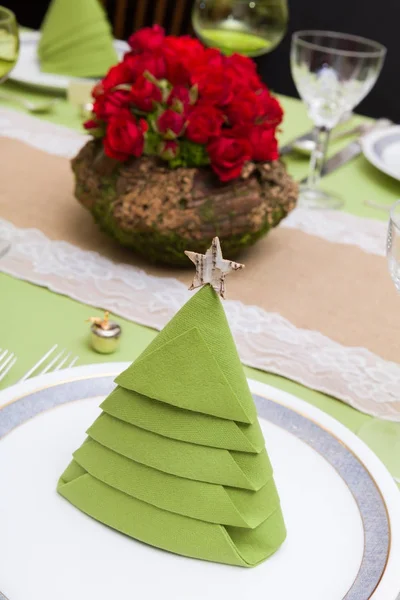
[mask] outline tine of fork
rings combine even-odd
[[[55,344],[31,369],[24,374],[22,378],[18,380],[18,383],[24,381],[30,377],[45,361],[57,348],[59,344]]]
[[[55,364],[61,359],[66,351],[64,348],[63,350],[56,355],[44,368],[44,369],[40,371],[40,373],[41,375],[46,373],[50,371]]]
[[[74,366],[79,359],[79,356],[75,356],[68,366],[67,368],[70,368]]]
[[[0,373],[3,371],[14,357],[15,355],[12,353],[11,352],[5,361],[4,361],[2,365],[0,365]]]
[[[54,371],[57,371],[61,369],[65,363],[69,360],[71,356],[71,352],[69,352],[54,369]]]
[[[17,360],[17,357],[14,356],[13,360],[9,363],[7,367],[0,375],[0,381],[5,378],[5,377],[11,369],[15,364]]]
[[[3,352],[0,355],[0,362],[5,358],[8,352],[8,350],[1,351],[3,350],[0,347],[0,352]]]

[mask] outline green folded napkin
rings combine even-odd
[[[88,438],[74,454],[72,461],[59,480],[57,491],[83,512],[105,524],[141,541],[185,556],[247,567],[255,566],[275,552],[285,539],[286,532],[271,466],[265,447],[254,404],[219,297],[209,285],[193,296],[135,362],[116,379],[118,386],[102,404],[102,413],[87,431]]]
[[[250,425],[198,413],[194,420],[192,411],[182,409],[153,400],[135,392],[118,386],[101,405],[102,410],[106,413],[128,423],[169,438],[217,448],[258,453],[264,448],[264,439],[257,420]]]
[[[118,454],[90,439],[74,453],[74,460],[92,476],[129,495],[165,510],[210,522],[241,527],[255,527],[262,523],[279,505],[279,500],[272,476],[256,495],[248,490],[225,487],[221,485],[190,480],[153,469]]]
[[[118,57],[114,48],[111,28],[103,8],[98,0],[52,0],[41,28],[41,36],[38,48],[38,55],[42,71],[70,76],[83,77],[103,77],[111,67],[118,62]]]

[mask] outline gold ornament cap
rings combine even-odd
[[[118,323],[109,320],[109,312],[105,311],[103,318],[95,317],[91,317],[86,321],[91,322],[90,333],[90,342],[93,349],[102,354],[110,354],[114,352],[118,349],[120,342],[120,337],[122,333],[122,329]]]

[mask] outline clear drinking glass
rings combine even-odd
[[[387,255],[389,270],[390,274],[397,290],[400,292],[400,200],[398,200],[392,207],[390,211],[390,215],[387,238]]]
[[[351,110],[367,95],[374,85],[380,73],[386,53],[386,48],[379,43],[357,36],[326,31],[301,31],[293,34],[291,50],[291,66],[293,78],[300,96],[307,106],[309,115],[315,125],[315,148],[311,158],[308,182],[300,188],[299,205],[309,208],[339,208],[343,203],[339,197],[324,192],[317,187],[319,181],[332,128],[336,126],[344,114]]]
[[[0,6],[0,83],[4,82],[7,77],[17,62],[19,51],[19,44],[18,25],[14,13],[5,7]]]
[[[192,22],[195,32],[205,45],[218,48],[225,54],[239,53],[249,56],[259,56],[268,52],[275,48],[282,39],[286,31],[288,16],[287,0],[196,0],[194,6],[192,14]]]
[[[14,13],[5,7],[0,6],[0,84],[5,81],[5,80],[17,62],[19,51],[19,42],[18,25]],[[2,241],[0,238],[0,258],[8,251],[10,246],[8,242]]]

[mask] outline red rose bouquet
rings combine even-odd
[[[103,80],[94,88],[93,118],[85,123],[85,127],[96,137],[102,138],[106,155],[119,161],[143,155],[157,156],[166,161],[170,167],[199,167],[210,165],[221,181],[225,182],[239,177],[247,161],[272,161],[279,158],[275,130],[282,121],[283,113],[280,105],[261,81],[252,60],[237,54],[227,57],[217,50],[204,47],[199,41],[188,36],[179,37],[165,36],[163,29],[156,25],[136,32],[129,39],[130,50],[119,64],[111,68]]]

